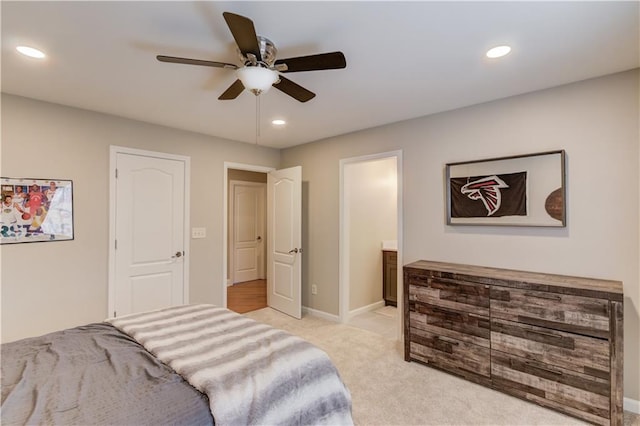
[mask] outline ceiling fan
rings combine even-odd
[[[321,70],[340,69],[346,67],[346,62],[343,52],[334,52],[276,60],[277,48],[268,38],[257,36],[252,20],[243,16],[224,11],[223,16],[236,42],[243,65],[239,66],[229,63],[195,59],[158,55],[157,59],[162,62],[176,63],[234,69],[237,75],[237,80],[217,99],[224,100],[229,100],[237,98],[245,88],[257,96],[267,91],[272,86],[301,102],[306,102],[314,98],[316,94],[280,75],[284,73]]]

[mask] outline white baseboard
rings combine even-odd
[[[232,286],[233,284],[232,280],[231,279],[227,279],[227,284],[226,282],[227,287]]]
[[[336,322],[340,323],[340,318],[338,315],[330,314],[326,312],[314,309],[306,306],[302,306],[302,311],[303,315],[307,315],[316,317],[324,319],[329,321]],[[351,317],[361,313],[374,310],[384,306],[384,301],[381,301],[356,310],[350,312],[349,315]]]
[[[339,322],[339,316],[337,315],[330,314],[323,311],[316,310],[305,306],[302,306],[302,313],[308,315],[320,318],[334,322]]]
[[[623,401],[623,407],[625,411],[628,411],[636,414],[640,414],[640,401],[625,397]]]
[[[348,312],[348,320],[349,320],[358,315],[367,312],[373,311],[380,308],[384,307],[384,300],[380,300],[380,301],[374,303]]]

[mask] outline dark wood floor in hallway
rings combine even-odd
[[[267,307],[266,280],[263,279],[234,284],[234,285],[227,287],[227,308],[238,313],[244,313]]]

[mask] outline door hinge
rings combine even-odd
[[[114,243],[114,247],[117,251],[117,240],[115,240]]]
[[[114,309],[113,316],[114,317],[118,316],[116,314],[116,312]]]
[[[115,177],[117,180],[118,176],[118,170],[116,167],[115,172]]]

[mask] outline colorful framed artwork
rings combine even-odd
[[[1,203],[2,208],[0,214],[0,244],[8,244],[73,240],[74,236],[73,217],[73,185],[71,180],[19,178],[11,178],[1,177],[0,181],[1,185],[0,189],[2,198]]]
[[[566,223],[565,150],[559,150],[532,154],[453,163],[446,164],[446,217],[448,225],[488,225],[564,227]]]

